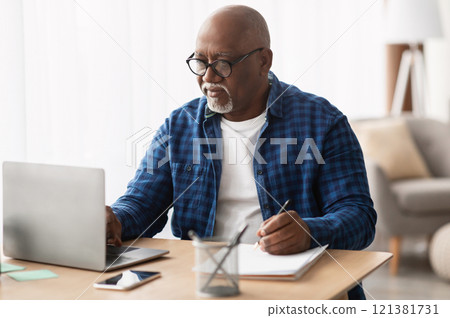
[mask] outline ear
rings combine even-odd
[[[266,75],[267,75],[270,70],[272,63],[273,52],[269,48],[265,48],[261,51],[260,68],[260,74],[265,76]]]

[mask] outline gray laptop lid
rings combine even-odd
[[[106,225],[105,220],[105,179],[103,169],[73,167],[26,163],[10,162],[3,162],[3,184],[4,254],[14,258],[96,270],[103,270],[105,266]]]

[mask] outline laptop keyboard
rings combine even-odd
[[[124,253],[125,253],[124,255],[125,257],[126,253],[130,252],[137,249],[138,248],[130,247],[126,246],[118,247],[111,245],[107,245],[106,256],[109,258],[114,257],[118,257]]]

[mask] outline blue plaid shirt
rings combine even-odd
[[[375,231],[376,215],[369,192],[363,156],[359,144],[344,115],[324,98],[303,92],[295,87],[279,81],[273,73],[269,73],[270,90],[266,120],[261,130],[253,161],[254,176],[262,215],[264,220],[275,214],[287,199],[291,199],[290,209],[297,211],[309,227],[312,236],[311,247],[328,244],[335,249],[363,249],[372,242]],[[142,235],[150,237],[161,231],[167,221],[167,211],[173,205],[174,210],[171,222],[173,234],[182,239],[188,239],[188,230],[193,229],[202,237],[212,236],[213,232],[221,173],[221,162],[220,157],[222,148],[220,143],[221,131],[220,127],[221,115],[211,112],[207,106],[207,99],[203,96],[188,103],[172,112],[155,136],[133,179],[129,182],[126,193],[111,206],[122,225],[122,238],[126,240]],[[281,146],[279,141],[288,143]],[[320,164],[320,157],[325,161]]]

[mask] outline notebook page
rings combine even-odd
[[[261,251],[259,248],[255,250],[252,244],[240,244],[238,247],[239,271],[239,275],[293,275],[306,266],[313,260],[321,255],[328,245],[308,250],[301,253],[289,255],[272,255]]]

